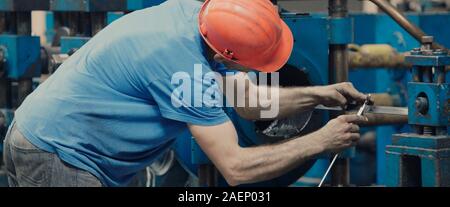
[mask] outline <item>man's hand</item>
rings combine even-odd
[[[355,89],[352,83],[348,82],[343,82],[345,83],[340,83],[332,85],[315,87],[316,91],[315,91],[318,97],[318,103],[328,107],[340,106],[344,108],[346,107],[346,105],[352,101],[357,101],[355,102],[361,103],[365,101],[367,96],[365,94],[361,93]]]
[[[335,153],[340,151],[344,149],[355,145],[360,138],[359,129],[358,123],[361,123],[367,121],[367,118],[363,116],[353,115],[342,115],[337,118],[332,120],[328,122],[328,124],[321,129],[316,132],[319,138],[320,145],[324,146],[324,152],[331,152]]]
[[[231,122],[227,122],[216,126],[208,126],[188,125],[189,129],[199,145],[207,155],[227,181],[232,186],[241,184],[258,182],[268,180],[282,175],[286,173],[310,159],[322,153],[324,148],[322,144],[332,145],[322,139],[322,135],[315,133],[310,134],[298,139],[293,139],[283,143],[252,147],[243,148],[239,146],[237,134],[233,125]]]

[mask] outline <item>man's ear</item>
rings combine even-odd
[[[215,54],[214,56],[214,60],[219,63],[223,63],[226,62],[226,59],[222,56],[218,54]]]

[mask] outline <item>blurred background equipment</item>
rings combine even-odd
[[[446,48],[450,48],[450,27],[444,25],[450,24],[450,0],[272,0],[276,5],[281,16],[291,29],[295,38],[294,49],[289,62],[279,71],[280,85],[285,87],[323,85],[350,80],[361,92],[371,93],[376,106],[408,107],[408,115],[367,113],[369,124],[361,129],[362,138],[356,147],[342,152],[324,186],[450,186],[449,125],[449,57]],[[103,28],[128,12],[162,4],[163,0],[0,0],[0,136],[2,140],[14,115],[14,111],[31,91],[57,70],[59,66]],[[199,147],[189,132],[185,132],[178,137],[171,151],[163,156],[153,165],[139,173],[131,185],[140,186],[227,186],[225,181]],[[232,108],[224,108],[237,129],[241,146],[248,147],[281,141],[306,134],[318,129],[334,117],[340,114],[333,111],[317,110],[302,114],[295,114],[283,120],[263,121],[252,121],[241,119]],[[330,161],[330,155],[323,155],[316,160],[312,160],[284,175],[272,180],[245,186],[317,186]],[[7,186],[5,176],[0,167],[0,185]]]

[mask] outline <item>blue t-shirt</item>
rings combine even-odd
[[[204,104],[200,107],[189,107],[189,105],[173,106],[171,96],[178,85],[171,82],[172,75],[180,71],[190,76],[192,84],[202,84],[201,90],[219,89],[214,81],[202,81],[202,76],[194,76],[194,65],[201,64],[204,73],[211,72],[212,62],[208,62],[204,43],[199,33],[197,16],[202,3],[192,0],[170,0],[162,5],[134,12],[119,19],[100,32],[74,54],[44,83],[28,96],[15,115],[15,122],[19,129],[30,142],[46,151],[56,153],[64,161],[79,168],[89,171],[101,180],[103,184],[110,186],[125,186],[137,172],[150,164],[171,146],[175,137],[187,127],[186,123],[198,125],[217,125],[229,120],[221,107]],[[196,94],[192,93],[190,98],[194,99]]]

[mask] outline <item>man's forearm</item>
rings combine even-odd
[[[278,177],[286,173],[310,159],[325,151],[321,139],[320,134],[316,133],[313,133],[308,135],[279,144],[248,148],[241,148],[236,155],[234,165],[232,165],[233,178],[232,185],[236,185],[264,181]]]
[[[319,96],[315,93],[316,87],[288,87],[286,88],[280,88],[274,91],[278,91],[278,103],[273,99],[268,99],[269,103],[263,103],[259,102],[257,107],[235,107],[236,111],[243,117],[247,119],[256,120],[261,120],[261,110],[267,110],[271,107],[277,107],[278,104],[279,109],[278,116],[275,118],[280,119],[285,118],[294,114],[292,113],[297,113],[306,111],[311,110],[319,103]],[[257,91],[266,91],[269,93],[269,97],[274,97],[270,90],[264,86],[256,86],[260,89]],[[250,96],[254,94],[246,94],[246,96]],[[262,107],[261,105],[270,106],[268,107]]]
[[[311,110],[320,103],[318,95],[314,91],[316,87],[295,87],[291,88],[280,88],[280,100],[279,105],[280,107],[278,119],[287,118],[285,117],[291,116],[295,113],[303,112]]]

